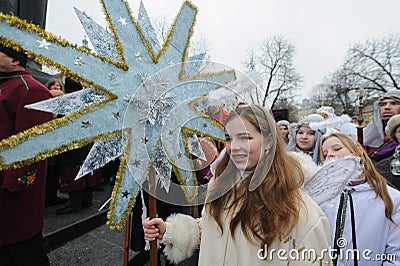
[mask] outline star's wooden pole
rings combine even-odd
[[[148,180],[149,188],[149,213],[150,219],[155,218],[156,218],[157,214],[156,197],[156,173],[154,168],[151,164],[149,171],[149,176]],[[150,241],[150,265],[153,266],[157,266],[158,262],[158,257],[157,240],[153,240],[155,241]]]
[[[359,94],[359,101],[358,116],[357,121],[358,119],[357,133],[357,137],[358,141],[362,146],[363,144],[363,125],[362,127],[363,121],[363,102],[364,90],[363,88],[359,88],[357,91]]]
[[[126,225],[125,240],[125,244],[123,248],[121,250],[124,255],[124,266],[128,266],[129,262],[129,244],[130,232],[130,228],[131,212],[128,216],[128,218],[126,221]]]

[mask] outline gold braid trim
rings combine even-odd
[[[7,23],[10,25],[37,35],[49,41],[58,43],[65,47],[69,46],[75,49],[94,56],[100,59],[104,62],[106,62],[124,70],[128,70],[128,66],[125,63],[115,62],[108,58],[95,53],[87,49],[76,44],[72,44],[66,40],[56,36],[51,33],[44,30],[35,24],[29,23],[25,20],[13,16],[8,14],[4,14],[0,12],[0,20],[7,20]],[[33,59],[41,64],[45,64],[51,67],[53,66],[59,68],[64,74],[69,74],[63,71],[68,70],[68,69],[64,67],[58,67],[61,65],[55,65],[54,62],[49,59],[42,56],[37,55],[32,52],[28,50],[23,49],[21,46],[14,42],[1,36],[0,37],[5,46],[15,49],[17,51],[23,51],[27,54],[28,58]],[[118,43],[117,48],[118,50]]]
[[[127,207],[122,215],[120,222],[113,222],[113,215],[115,212],[115,206],[117,198],[120,193],[120,189],[122,180],[122,174],[128,170],[126,168],[130,157],[130,153],[131,145],[129,141],[124,150],[124,152],[120,159],[120,163],[116,178],[115,184],[112,191],[111,196],[110,209],[107,215],[108,220],[107,225],[112,229],[120,229],[125,226],[125,222],[130,214],[133,207],[136,201],[136,198],[140,190],[137,190],[133,196],[131,197]],[[126,135],[128,139],[131,139],[132,135],[131,129],[123,129],[122,134]]]
[[[56,148],[51,150],[47,149],[43,151],[38,153],[32,158],[16,162],[6,165],[0,156],[0,170],[3,170],[11,168],[14,169],[20,168],[27,165],[44,160],[44,159],[58,155],[62,153],[83,147],[91,143],[109,138],[113,138],[117,136],[122,134],[122,130],[118,130],[105,134],[100,134],[96,136],[87,138],[80,139],[79,141],[75,141],[65,144],[63,144]],[[34,127],[26,131],[30,132],[35,133],[35,127]],[[6,140],[13,139],[14,135],[13,137],[5,139]],[[56,120],[53,120],[49,122],[50,124]],[[57,126],[59,124],[53,123]],[[25,131],[21,133],[25,133]],[[20,139],[17,140],[20,141]]]

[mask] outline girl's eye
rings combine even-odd
[[[226,142],[229,142],[231,139],[229,136],[225,136]]]
[[[247,140],[252,139],[248,136],[242,136],[241,139],[243,140]]]

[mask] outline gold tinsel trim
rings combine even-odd
[[[186,4],[195,10],[195,15],[193,20],[192,25],[190,29],[189,36],[184,50],[182,62],[186,62],[188,54],[188,50],[190,45],[190,40],[194,33],[194,27],[196,23],[196,19],[198,11],[197,7],[190,2],[186,0],[184,4]],[[182,81],[184,78],[184,67],[182,67],[179,76]],[[183,7],[183,5],[181,9],[182,11]]]
[[[28,159],[19,161],[8,165],[4,164],[4,161],[0,161],[0,170],[4,170],[9,168],[16,169],[36,162],[41,161],[47,158],[55,156],[62,153],[83,147],[91,143],[93,143],[99,140],[110,138],[113,138],[121,134],[122,130],[118,130],[105,134],[100,134],[93,137],[80,139],[79,141],[75,141],[65,144],[63,144],[56,148],[51,150],[45,150],[36,154],[35,157]],[[55,120],[50,121],[52,129],[56,129],[55,128],[60,125],[56,123]],[[35,127],[26,130],[35,135]],[[12,138],[8,138],[4,140],[14,139]],[[38,135],[41,133],[37,134]]]
[[[9,39],[0,36],[5,45],[10,47],[18,51],[24,51],[28,57],[36,61],[40,64],[44,64],[50,67],[56,67],[63,73],[80,82],[83,81],[87,84],[103,92],[109,98],[101,103],[92,104],[89,108],[79,111],[34,127],[3,140],[0,143],[0,150],[14,146],[33,137],[47,132],[63,126],[69,123],[84,114],[94,110],[117,98],[113,93],[91,81],[83,79],[80,75],[61,65],[41,55],[36,54],[23,48],[18,44]],[[68,46],[96,57],[107,63],[111,64],[126,71],[128,67],[125,63],[124,52],[122,45],[117,36],[117,31],[107,10],[104,1],[100,0],[104,12],[115,42],[116,48],[120,55],[120,58],[123,63],[115,62],[110,59],[90,51],[85,48],[78,46],[45,31],[39,27],[24,20],[8,15],[0,14],[0,20],[6,19],[10,25],[37,35],[49,41],[58,43],[64,46]],[[176,17],[162,48],[156,56],[152,49],[141,28],[132,16],[132,13],[127,1],[123,1],[128,9],[128,13],[138,32],[144,45],[155,64],[158,63],[159,58],[164,54],[169,46],[176,28],[177,20],[182,11],[184,6],[187,5],[194,9],[196,14],[191,27],[185,48],[183,52],[182,63],[186,62],[188,54],[190,40],[193,35],[197,12],[197,7],[188,1],[185,1]],[[110,210],[107,215],[108,219],[107,223],[111,229],[117,228],[122,229],[136,201],[139,190],[131,198],[119,222],[113,222],[113,215],[115,211],[115,203],[122,180],[122,175],[126,170],[127,164],[130,154],[130,144],[128,144],[124,151],[116,178],[116,182],[111,197]],[[54,150],[47,150],[38,154],[35,158],[22,161],[12,164],[6,166],[16,168],[71,150],[79,148],[98,140],[116,136],[122,134],[127,134],[130,140],[132,132],[127,129],[115,131],[107,134],[101,134],[95,137],[87,138],[67,144],[64,144]],[[216,74],[203,74],[192,77],[184,77],[184,66],[183,63],[179,76],[180,80],[194,80],[198,78],[214,75]],[[5,165],[0,156],[0,171]],[[174,173],[180,173],[175,168]],[[186,190],[184,195],[188,196]]]
[[[75,120],[83,114],[91,112],[100,107],[117,98],[115,95],[95,84],[89,81],[88,84],[90,84],[97,89],[101,90],[109,98],[104,101],[93,104],[87,108],[78,111],[60,118],[49,121],[43,124],[38,125],[16,134],[9,137],[0,141],[0,151],[4,150],[4,149],[13,147],[31,138],[32,137],[40,135],[65,125]],[[74,75],[70,75],[75,79],[80,79]]]
[[[131,9],[127,1],[124,1],[124,3],[126,7],[128,10],[128,14],[132,22],[135,26],[140,37],[153,62],[153,63],[157,64],[159,59],[165,52],[168,47],[166,44],[162,46],[162,48],[156,56],[155,53],[152,48],[145,36],[141,28],[136,20],[132,15]],[[168,35],[167,40],[170,38]],[[170,44],[169,43],[168,40],[166,43]]]
[[[186,130],[186,128],[182,127],[182,137],[184,144],[184,148],[186,153],[189,158],[191,167],[191,169],[195,169],[193,162],[193,157],[191,153],[190,153],[187,135],[187,133],[191,133],[198,134],[194,131]],[[191,197],[185,185],[183,188],[185,196],[189,203],[193,202],[193,201],[196,197],[198,190],[198,183],[196,171],[193,171],[194,183],[193,193]],[[185,183],[178,169],[176,169],[175,165],[177,164],[173,163],[172,166],[173,164],[174,171],[181,186]]]
[[[59,119],[53,120],[43,124],[36,126],[0,141],[0,150],[3,150],[7,148],[13,147],[24,141],[25,141],[34,136],[40,135],[65,125],[86,113],[91,112],[113,100],[117,99],[117,96],[106,89],[98,85],[91,81],[83,79],[79,74],[74,72],[60,64],[57,63],[41,55],[36,54],[28,50],[24,50],[19,44],[10,39],[0,36],[1,42],[6,46],[14,49],[18,51],[24,51],[29,58],[33,59],[40,64],[58,68],[61,72],[69,76],[73,79],[80,82],[83,81],[88,85],[100,91],[105,94],[107,99],[101,102],[93,104],[89,107]],[[44,31],[36,25],[28,23],[24,20],[8,15],[0,14],[0,20],[7,19],[9,24],[28,31],[32,33],[36,33],[40,36],[45,38],[50,41],[58,42],[64,46],[70,46],[78,50],[95,55],[88,50],[68,43],[68,42],[49,33]],[[102,60],[105,59],[103,56]],[[107,61],[112,62],[109,60],[105,60]]]
[[[185,1],[181,7],[180,10],[174,20],[160,51],[156,55],[150,44],[146,38],[141,27],[139,25],[136,20],[132,15],[131,9],[127,1],[123,1],[128,11],[129,16],[136,28],[138,33],[141,38],[144,45],[150,56],[155,64],[157,64],[160,58],[166,51],[169,46],[176,28],[177,20],[182,11],[184,6],[187,5],[192,8],[196,12],[195,17],[197,16],[198,10],[196,6],[189,1]],[[194,18],[191,28],[189,36],[187,40],[186,47],[185,45],[184,55],[181,62],[185,62],[187,55],[187,51],[189,47],[190,40],[193,34],[193,30],[195,22]]]
[[[128,70],[128,66],[125,63],[115,62],[108,58],[95,53],[87,49],[76,44],[71,44],[66,40],[56,36],[51,33],[44,30],[35,24],[29,23],[25,20],[12,16],[8,14],[4,14],[0,12],[0,20],[7,20],[7,23],[10,25],[37,35],[49,41],[58,43],[65,47],[69,46],[75,49],[91,55],[96,57],[100,59],[104,62],[106,62],[124,70]],[[36,60],[30,53],[33,54],[33,53],[24,49],[18,45],[14,45],[9,47],[15,48],[19,51],[25,51],[29,58]],[[4,36],[2,39],[5,40]]]
[[[115,184],[112,191],[111,196],[110,209],[107,215],[108,220],[107,225],[112,229],[121,229],[126,225],[124,224],[128,217],[136,201],[136,197],[140,190],[137,191],[130,199],[128,203],[128,207],[127,207],[122,215],[120,222],[114,222],[115,205],[119,194],[122,180],[122,174],[127,171],[126,167],[130,157],[130,153],[131,145],[129,141],[124,150],[124,152],[120,159],[120,163],[116,178]],[[127,139],[131,139],[132,135],[131,129],[125,129],[121,132],[129,138]]]
[[[110,15],[107,11],[107,9],[103,0],[100,0],[100,1],[102,8],[103,11],[105,15],[105,18],[112,33],[115,43],[116,48],[119,53],[121,62],[125,62],[124,53],[124,49],[123,51],[122,45],[119,39],[118,38],[117,31],[112,21],[112,19]],[[123,69],[125,70],[128,70],[128,66],[124,63],[124,65],[127,67]]]

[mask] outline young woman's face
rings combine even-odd
[[[348,155],[351,155],[351,153],[343,144],[337,137],[332,136],[324,140],[322,147],[322,153],[323,151],[324,158],[342,158]]]
[[[281,133],[283,137],[287,137],[289,132],[287,127],[284,125],[280,125],[279,127],[280,133]]]
[[[310,128],[311,127],[306,126],[302,126],[298,129],[295,139],[296,137],[296,143],[299,148],[304,151],[312,151],[314,147],[315,143],[315,131]]]
[[[56,82],[54,84],[50,86],[50,90],[61,90],[61,86],[60,83]]]
[[[261,134],[256,127],[255,127],[245,119],[240,117],[236,117],[228,122],[225,127],[226,145],[226,151],[236,166],[240,170],[252,170],[256,167],[262,153],[265,148],[263,145],[263,139]]]

